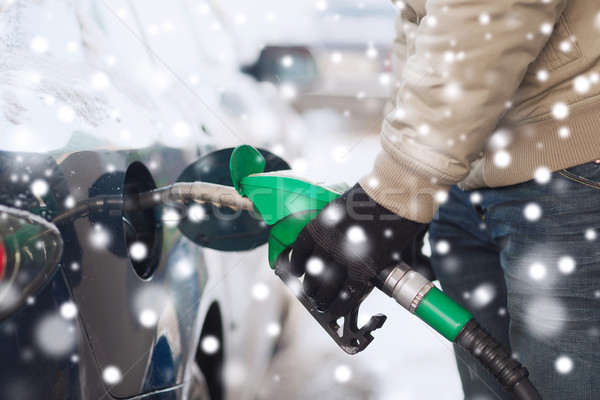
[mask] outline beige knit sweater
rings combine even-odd
[[[538,171],[555,171],[600,158],[600,2],[585,0],[498,0],[494,1],[408,0],[396,3],[402,10],[397,23],[397,38],[394,43],[393,64],[396,81],[381,133],[382,150],[371,173],[359,181],[367,193],[385,207],[407,218],[421,222],[429,222],[453,183],[467,189],[504,186],[531,180]]]

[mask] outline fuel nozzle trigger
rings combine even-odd
[[[251,146],[243,145],[237,147],[231,155],[230,166],[234,186],[241,195],[247,197],[253,202],[256,212],[271,228],[269,239],[269,263],[279,277],[336,343],[348,354],[355,354],[363,350],[373,339],[371,332],[381,327],[387,318],[384,314],[373,315],[366,324],[359,328],[357,323],[360,304],[343,317],[343,323],[340,327],[341,316],[318,310],[304,291],[301,280],[294,276],[279,263],[280,257],[285,256],[293,246],[299,233],[318,213],[327,204],[341,195],[341,193],[329,188],[281,173],[263,173],[264,161],[258,151]]]
[[[349,354],[355,354],[365,349],[373,339],[371,332],[382,327],[387,317],[382,314],[377,314],[371,317],[367,323],[359,328],[358,325],[358,315],[360,304],[355,308],[342,317],[326,312],[318,310],[304,291],[302,284],[300,280],[287,271],[277,266],[274,269],[276,274],[281,279],[313,317],[337,344],[342,349]],[[343,318],[343,322],[340,327],[341,318]]]

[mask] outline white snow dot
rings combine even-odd
[[[364,231],[361,227],[357,226],[352,226],[354,227],[349,228],[346,234],[347,238],[350,242],[354,244],[363,243],[367,239],[366,235]]]
[[[334,377],[337,382],[341,383],[345,383],[349,382],[352,377],[352,371],[349,366],[343,364],[336,367],[334,371]]]
[[[479,18],[479,22],[483,25],[487,25],[490,21],[490,16],[487,14],[481,14]]]
[[[547,184],[551,179],[551,172],[548,168],[544,167],[540,167],[535,171],[534,176],[536,182],[540,184]]]
[[[594,21],[594,25],[597,30],[600,30],[600,12],[595,16]]]
[[[377,57],[378,53],[377,49],[374,47],[370,46],[366,51],[366,53],[367,57],[373,59]]]
[[[591,86],[591,82],[590,81],[586,76],[581,75],[577,77],[576,77],[573,82],[573,86],[575,91],[582,94],[588,92]]]
[[[388,229],[385,229],[383,233],[385,238],[391,238],[393,236],[393,232],[392,229],[386,228]]]
[[[284,99],[289,100],[294,99],[297,95],[297,90],[294,84],[286,83],[281,85],[279,89],[281,97]]]
[[[391,81],[391,75],[388,73],[381,73],[378,78],[378,81],[380,85],[385,86],[389,85]]]
[[[72,354],[74,355],[71,355],[70,359],[72,363],[78,363],[79,361],[79,356],[76,354]]]
[[[553,29],[553,25],[550,23],[545,23],[541,25],[540,30],[542,34],[548,35],[552,33]]]
[[[102,374],[103,380],[104,380],[106,384],[112,385],[117,383],[122,379],[122,375],[120,369],[115,366],[109,365],[103,370]]]
[[[489,144],[495,149],[503,149],[507,147],[510,143],[511,141],[511,136],[507,131],[503,130],[499,130],[492,135],[489,140]]]
[[[507,151],[502,150],[497,152],[494,155],[494,162],[498,167],[502,168],[506,167],[510,164],[511,160],[511,156],[510,155]]]
[[[210,11],[210,6],[208,3],[204,2],[200,3],[197,8],[199,13],[199,14],[204,15],[208,14]]]
[[[368,179],[368,183],[371,187],[375,188],[380,185],[378,184],[380,183],[378,178],[374,177],[372,177]]]
[[[145,309],[140,312],[139,317],[139,321],[142,326],[147,327],[152,327],[156,325],[158,321],[158,317],[155,311],[151,309]]]
[[[74,119],[75,115],[75,112],[73,108],[69,106],[66,105],[59,107],[57,115],[59,119],[63,122],[70,122]]]
[[[80,269],[80,265],[76,262],[73,262],[71,265],[71,270],[76,271]]]
[[[201,206],[197,204],[194,204],[189,208],[188,213],[188,218],[193,222],[199,222],[205,219],[206,214],[205,209]]]
[[[394,117],[395,119],[399,119],[401,120],[405,118],[406,114],[406,112],[404,108],[400,107],[396,107],[395,111],[394,112]]]
[[[537,74],[537,79],[542,82],[544,82],[548,79],[549,75],[547,71],[545,70],[539,70]]]
[[[105,90],[108,86],[110,81],[108,75],[102,72],[97,72],[92,75],[91,80],[92,85],[96,90],[100,91]]]
[[[427,15],[425,18],[426,22],[428,26],[432,27],[436,26],[438,21],[436,16],[431,15]]]
[[[441,241],[437,242],[435,248],[437,253],[443,255],[447,254],[450,250],[450,245],[447,241],[443,240],[439,240]]]
[[[60,313],[63,318],[68,319],[73,319],[77,314],[77,308],[74,303],[69,301],[62,304],[60,308]]]
[[[166,226],[173,227],[179,224],[180,216],[179,214],[175,209],[169,208],[168,209],[164,209],[162,215],[162,221]]]
[[[281,64],[286,68],[288,68],[292,66],[294,62],[294,58],[289,55],[285,55],[281,60]]]
[[[35,297],[31,296],[28,296],[26,300],[27,304],[30,305],[36,304],[35,303]]]
[[[327,1],[317,1],[315,4],[315,9],[316,7],[317,11],[323,11],[327,9],[328,5]]]
[[[266,284],[262,283],[257,283],[253,286],[252,290],[252,294],[255,299],[259,301],[263,301],[267,299],[269,297],[270,291],[269,287]]]
[[[561,51],[566,53],[571,51],[572,47],[572,45],[570,41],[568,40],[563,40],[559,45],[559,47]]]
[[[461,97],[461,93],[462,93],[461,87],[458,83],[454,82],[450,82],[444,86],[444,96],[449,100],[455,100]]]
[[[69,209],[74,207],[75,205],[75,198],[74,200],[73,196],[69,196],[65,199],[64,203],[65,207]]]
[[[307,273],[308,273],[312,275],[318,275],[322,273],[324,269],[324,265],[323,261],[319,258],[315,257],[311,257],[307,262],[306,269]]]
[[[567,127],[561,127],[558,132],[560,137],[564,139],[564,138],[568,138],[570,135],[570,129]]]
[[[559,120],[565,119],[568,115],[569,114],[569,110],[568,106],[564,103],[560,102],[554,104],[552,109],[552,113],[555,118]]]
[[[190,131],[189,125],[187,123],[179,121],[179,122],[175,123],[172,128],[172,131],[175,136],[179,138],[185,138],[189,137]]]
[[[593,229],[587,229],[585,233],[585,238],[590,241],[592,241],[596,239],[597,235],[596,231]]]
[[[568,274],[572,273],[575,269],[576,265],[575,261],[572,257],[566,256],[565,256],[561,258],[560,257],[558,267],[560,271],[564,274]]]
[[[40,179],[34,180],[31,185],[31,189],[32,193],[36,196],[43,196],[47,194],[49,187],[48,183],[46,181]]]
[[[442,204],[446,202],[448,198],[448,192],[444,191],[437,191],[435,195],[435,199],[437,203]]]
[[[179,261],[174,265],[171,273],[174,278],[178,280],[184,280],[192,276],[194,272],[194,266],[188,259],[184,259]]]
[[[419,124],[418,130],[419,134],[423,135],[427,135],[430,131],[430,127],[426,124],[421,124],[420,126]]]
[[[30,44],[31,49],[35,52],[38,53],[42,53],[48,50],[48,42],[46,38],[39,36],[35,36],[32,40]]]
[[[245,383],[248,375],[248,372],[246,366],[242,361],[238,359],[234,359],[234,360],[227,362],[223,372],[223,379],[225,383],[226,387],[238,387]]]
[[[331,206],[326,208],[323,214],[325,218],[325,222],[332,224],[333,224],[337,222],[341,219],[343,214],[341,208],[333,206]]]
[[[331,61],[336,64],[340,63],[341,62],[343,58],[341,53],[339,52],[333,52],[331,55]]]
[[[558,372],[562,374],[567,374],[571,372],[573,368],[573,362],[570,357],[565,356],[561,356],[556,359],[555,363],[555,367]]]
[[[267,325],[266,331],[268,335],[274,337],[279,335],[281,331],[281,326],[277,323],[271,323]]]
[[[528,203],[524,208],[523,213],[526,219],[530,221],[534,221],[538,220],[541,216],[542,214],[542,210],[540,206],[536,203]]]
[[[72,327],[71,323],[55,313],[42,318],[36,328],[35,333],[35,337],[36,343],[40,350],[50,357],[61,357],[66,354],[70,353],[76,344],[76,336],[69,332],[69,328]]]
[[[110,240],[110,236],[107,231],[103,229],[103,227],[99,225],[95,225],[93,231],[91,235],[91,241],[92,245],[96,248],[100,248],[104,247],[108,244]]]
[[[134,260],[139,261],[147,257],[148,251],[147,246],[142,242],[137,241],[132,243],[129,247],[129,252],[130,258]]]
[[[546,268],[544,264],[540,263],[534,263],[530,266],[529,271],[529,276],[533,279],[537,281],[544,279],[546,275]]]
[[[472,294],[472,300],[471,300],[475,307],[479,307],[480,308],[484,307],[492,301],[496,295],[496,290],[495,286],[490,283],[483,283],[474,290]]]
[[[478,192],[472,192],[470,196],[470,200],[472,204],[480,204],[482,200],[482,197],[480,193]]]
[[[215,354],[220,348],[220,342],[218,338],[212,335],[206,335],[201,341],[201,347],[202,351],[206,354]]]

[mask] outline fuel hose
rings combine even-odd
[[[459,345],[483,366],[505,391],[512,394],[515,399],[524,400],[540,400],[541,396],[529,380],[529,372],[511,354],[506,348],[476,321],[470,313],[436,287],[426,278],[412,269],[406,263],[401,263],[392,269],[383,270],[374,284],[387,295],[391,297],[407,310],[418,317],[447,339]]]

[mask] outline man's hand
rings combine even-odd
[[[357,306],[371,288],[369,282],[381,270],[400,261],[400,252],[420,230],[428,225],[401,218],[377,203],[357,184],[341,196],[327,205],[300,233],[293,248],[290,263],[287,267],[297,277],[304,275],[304,288],[308,296],[312,298],[316,307],[323,311],[328,311],[340,316],[345,315]]]

